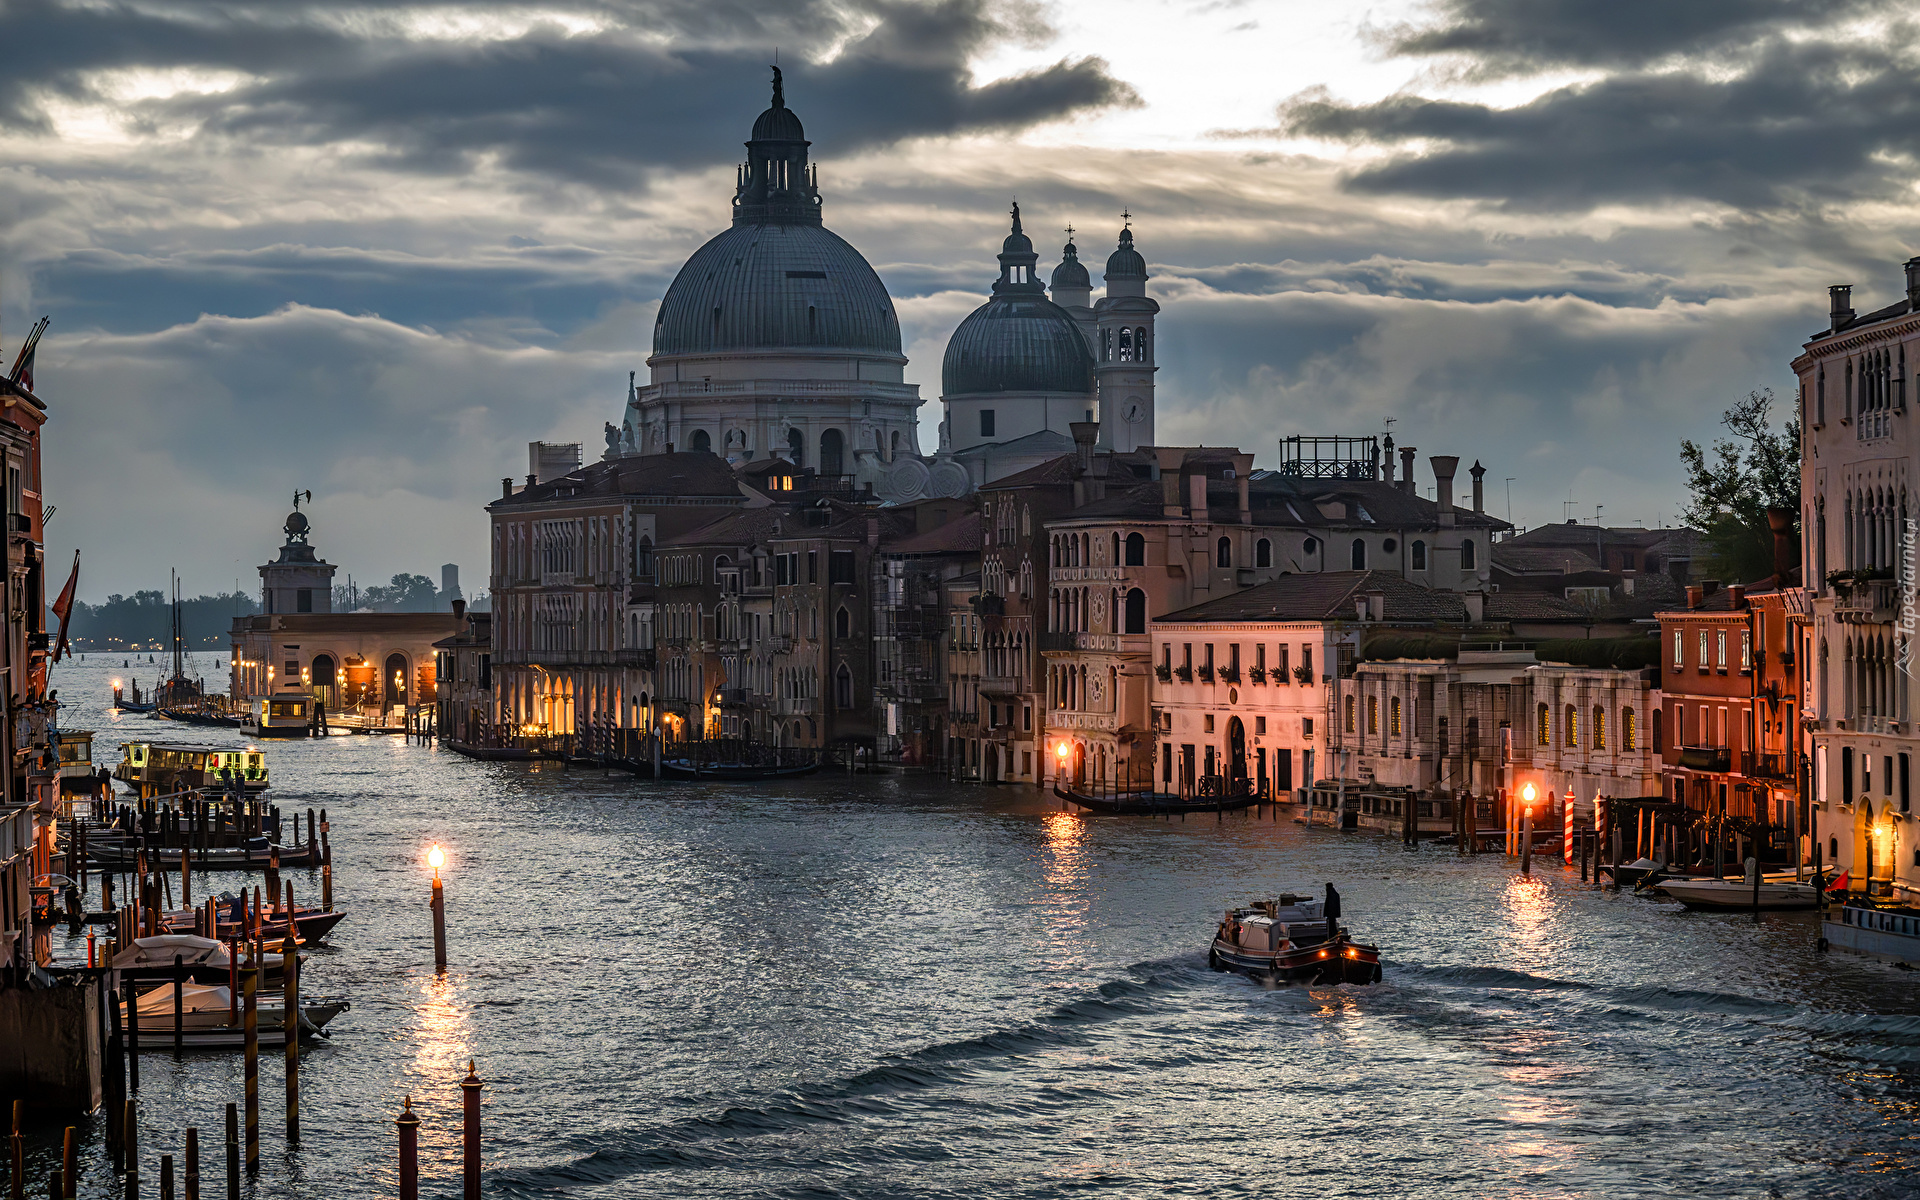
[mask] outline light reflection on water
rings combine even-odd
[[[309,994],[344,993],[355,1007],[303,1062],[304,1146],[285,1152],[278,1131],[279,1060],[262,1062],[267,1196],[391,1196],[393,1119],[407,1093],[420,1113],[428,1194],[457,1190],[460,1083],[470,1056],[487,1082],[488,1193],[500,1196],[1120,1196],[1309,1190],[1314,1196],[1443,1195],[1903,1195],[1909,1187],[1920,1029],[1915,1007],[1909,974],[1812,949],[1814,923],[1796,914],[1717,918],[1591,891],[1551,859],[1522,881],[1514,864],[1248,817],[1179,821],[1078,817],[1036,792],[827,774],[779,787],[657,785],[606,772],[471,762],[386,738],[270,746],[279,804],[328,808],[334,826],[337,900],[353,914],[308,969]],[[1268,988],[1205,969],[1205,945],[1222,908],[1335,880],[1357,935],[1383,944],[1387,979],[1373,989]],[[240,1094],[237,1059],[146,1056],[142,1113],[149,1164],[195,1122],[217,1147],[221,1106]],[[452,971],[433,977],[425,846],[443,844]],[[68,718],[99,730],[98,754],[116,757],[118,738],[183,732],[122,714]],[[107,671],[89,662],[60,681],[63,697],[105,702]],[[32,1178],[49,1170],[57,1131],[34,1140]],[[107,1196],[112,1180],[93,1167],[81,1194]],[[318,876],[290,871],[302,896],[318,896]]]

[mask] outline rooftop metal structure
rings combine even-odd
[[[1280,474],[1313,479],[1378,479],[1380,470],[1380,446],[1378,437],[1324,437],[1296,435],[1279,439],[1280,463],[1278,469]]]

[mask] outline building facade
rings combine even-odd
[[[1849,285],[1831,288],[1829,327],[1809,339],[1791,365],[1797,375],[1799,412],[1804,432],[1801,482],[1804,578],[1811,605],[1811,694],[1807,717],[1813,757],[1812,835],[1822,842],[1823,859],[1846,871],[1855,891],[1910,900],[1920,885],[1920,848],[1909,799],[1902,795],[1903,768],[1920,749],[1913,727],[1909,663],[1913,631],[1901,623],[1901,611],[1915,584],[1902,545],[1912,529],[1912,492],[1917,446],[1909,415],[1920,364],[1920,257],[1905,263],[1905,296],[1873,312],[1855,313]]]

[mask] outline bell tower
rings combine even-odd
[[[1093,306],[1097,391],[1099,402],[1100,446],[1115,452],[1126,452],[1155,444],[1154,416],[1155,320],[1160,306],[1146,294],[1147,269],[1143,257],[1135,249],[1129,214],[1125,214],[1117,248],[1108,258],[1105,271],[1105,295]]]
[[[259,566],[263,611],[268,614],[330,612],[332,580],[336,570],[334,565],[319,559],[308,541],[310,526],[308,519],[299,509],[301,499],[312,500],[309,491],[295,494],[294,509],[282,526],[286,539],[275,561]]]

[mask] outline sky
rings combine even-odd
[[[0,349],[9,359],[34,316],[54,321],[37,359],[37,389],[52,409],[44,446],[50,560],[84,549],[83,598],[161,587],[176,566],[189,592],[254,589],[294,490],[311,490],[315,546],[359,583],[458,563],[469,594],[486,582],[487,504],[536,439],[583,442],[594,456],[648,353],[653,310],[681,262],[728,221],[733,172],[777,54],[818,165],[826,222],[873,261],[898,306],[929,452],[936,441],[939,364],[948,333],[986,296],[1013,197],[1050,270],[1067,224],[1097,269],[1128,211],[1159,302],[1158,442],[1243,446],[1271,466],[1286,434],[1376,434],[1487,466],[1488,508],[1526,527],[1573,517],[1620,525],[1670,523],[1685,500],[1677,443],[1714,436],[1721,411],[1757,388],[1791,397],[1790,359],[1825,319],[1827,284],[1852,282],[1861,312],[1899,297],[1904,260],[1919,250],[1920,58],[1912,9],[1875,0],[1441,0],[1339,5],[1288,0],[536,0],[482,5],[375,0],[7,0],[0,35],[16,51],[0,84]]]

